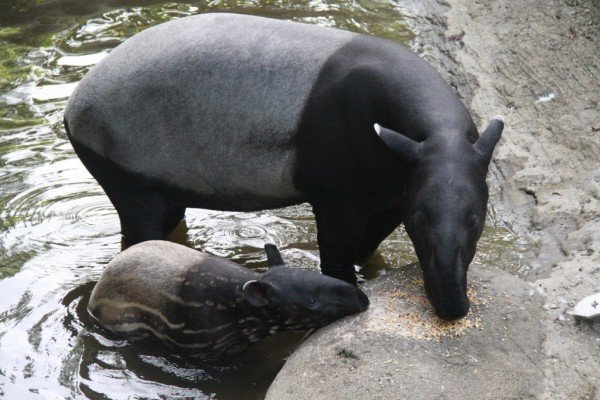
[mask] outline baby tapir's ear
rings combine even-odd
[[[264,306],[268,303],[267,294],[268,289],[266,285],[256,280],[252,280],[245,283],[242,289],[246,299],[250,304],[256,307],[260,307]]]
[[[267,260],[269,269],[280,266],[284,266],[284,262],[279,251],[275,245],[269,243],[264,245],[264,248],[267,255]]]

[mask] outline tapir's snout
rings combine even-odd
[[[429,281],[426,277],[425,282],[425,289],[427,296],[434,308],[435,313],[439,318],[450,321],[462,318],[469,312],[470,306],[470,302],[467,293],[466,282],[457,284],[449,283],[441,283],[434,279]]]
[[[433,303],[436,315],[442,319],[450,321],[462,318],[468,314],[470,307],[470,301],[466,295],[459,295],[454,297],[442,298],[437,304]]]
[[[462,318],[469,312],[470,306],[470,302],[467,293],[467,274],[468,264],[465,260],[461,246],[446,238],[437,242],[443,244],[435,246],[429,257],[424,260],[421,264],[423,275],[425,291],[430,302],[433,305],[435,313],[439,318],[450,321]]]
[[[370,302],[366,294],[359,288],[344,282],[345,293],[340,293],[339,300],[336,302],[340,308],[336,313],[344,315],[350,315],[364,311],[369,308]]]
[[[292,280],[289,272],[282,275],[281,287],[293,281],[293,287],[281,292],[285,294],[286,302],[294,306],[289,311],[296,318],[298,313],[322,326],[344,317],[359,313],[368,309],[370,302],[368,296],[358,287],[347,282],[311,271],[294,270]],[[305,298],[309,295],[316,297],[317,301],[311,305],[307,305]],[[272,276],[277,270],[270,271]]]

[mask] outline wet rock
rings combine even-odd
[[[505,399],[539,398],[543,391],[544,374],[543,342],[545,338],[544,319],[540,297],[523,281],[498,269],[472,265],[469,274],[472,309],[467,318],[451,323],[437,319],[423,292],[420,270],[415,266],[406,267],[369,282],[364,287],[371,300],[371,306],[368,311],[324,328],[309,338],[290,358],[268,391],[267,400],[303,399]]]

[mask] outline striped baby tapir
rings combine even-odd
[[[88,309],[94,320],[102,326],[117,335],[134,341],[153,337],[188,355],[203,358],[216,358],[223,354],[240,352],[261,338],[286,330],[301,330],[321,327],[343,317],[366,310],[369,304],[368,297],[358,288],[346,282],[312,271],[287,267],[275,245],[265,244],[269,269],[264,273],[255,272],[223,258],[200,252],[178,244],[164,241],[147,241],[131,247],[116,256],[106,267],[90,298]]]

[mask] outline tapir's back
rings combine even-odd
[[[65,114],[71,140],[131,172],[140,173],[163,182],[176,182],[182,189],[203,190],[205,195],[218,196],[226,188],[239,187],[238,195],[259,192],[261,196],[290,197],[301,196],[293,186],[291,171],[295,158],[293,141],[304,105],[323,65],[331,54],[356,37],[353,33],[321,27],[271,19],[229,14],[207,14],[184,18],[151,28],[126,41],[90,71],[70,99]]]

